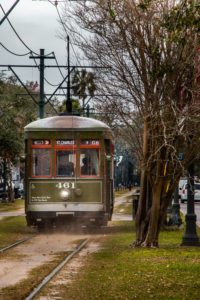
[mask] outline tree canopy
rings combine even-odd
[[[135,245],[150,246],[157,246],[160,229],[174,190],[181,175],[198,156],[200,126],[199,117],[199,63],[200,59],[199,42],[200,20],[200,8],[197,1],[177,0],[147,0],[140,1],[122,0],[98,0],[94,2],[76,3],[70,10],[67,4],[63,10],[63,17],[69,30],[73,30],[76,43],[82,50],[86,57],[95,65],[99,65],[108,69],[101,69],[97,74],[97,90],[109,95],[105,98],[98,98],[98,105],[103,110],[111,113],[113,117],[112,122],[123,123],[131,129],[136,136],[135,149],[140,160],[141,172],[141,192],[136,222],[137,235]],[[178,160],[181,152],[183,160]],[[85,29],[86,34],[82,35]]]
[[[0,158],[1,172],[3,169],[3,173],[1,175],[3,179],[4,187],[8,186],[9,197],[9,201],[13,201],[12,183],[12,177],[11,170],[12,166],[19,162],[20,158],[24,153],[24,138],[23,136],[24,126],[35,119],[37,115],[37,106],[30,97],[22,96],[24,93],[24,89],[18,85],[15,77],[4,78],[2,73],[0,75],[0,140]]]
[[[9,158],[13,161],[20,156],[23,148],[23,129],[25,125],[31,121],[36,118],[36,111],[37,107],[29,97],[24,97],[20,96],[24,91],[17,83],[14,77],[11,77],[7,79],[0,79],[0,95],[1,99],[0,104],[0,124],[1,128],[0,135],[0,156]]]

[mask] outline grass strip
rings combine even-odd
[[[3,248],[7,246],[16,242],[17,241],[22,239],[31,234],[35,233],[35,229],[28,227],[27,228],[25,217],[23,216],[19,216],[15,217],[4,217],[0,222],[0,248]]]
[[[24,208],[25,203],[24,200],[25,199],[17,199],[13,202],[4,203],[0,203],[0,212],[11,211],[17,210],[23,208]]]
[[[128,229],[103,238],[103,247],[100,251],[89,256],[86,265],[79,272],[76,276],[76,280],[72,281],[69,285],[61,285],[59,296],[61,299],[80,300],[92,300],[96,299],[113,300],[153,299],[162,300],[172,299],[180,300],[199,299],[200,281],[200,252],[198,247],[181,247],[180,244],[182,240],[183,230],[166,230],[161,233],[160,240],[160,249],[132,248],[129,247],[134,238],[134,234],[130,222],[123,225]]]

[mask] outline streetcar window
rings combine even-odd
[[[35,176],[50,176],[51,174],[51,150],[49,149],[43,149],[35,148],[37,149],[32,149],[32,175]]]
[[[75,152],[72,150],[58,150],[56,153],[56,175],[59,176],[66,176],[71,177],[75,176],[75,170],[74,166],[75,158]]]
[[[99,149],[81,149],[80,157],[81,175],[93,175],[98,176],[99,174]]]

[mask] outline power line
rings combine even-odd
[[[15,2],[8,11],[7,13],[4,13],[4,16],[0,22],[0,26],[4,21],[4,20],[8,18],[8,16],[10,13],[18,3],[19,1],[20,0],[16,0]]]
[[[21,38],[10,21],[7,17],[7,20],[12,29],[18,38],[21,42],[29,51],[34,53],[35,55],[39,55],[38,54],[31,50]],[[5,12],[1,4],[0,5],[0,6],[5,16]]]
[[[54,52],[54,54],[55,60],[60,73],[63,79],[64,79],[64,76],[61,70],[56,57],[55,54]],[[64,96],[65,94],[65,93],[63,89],[62,89]]]
[[[45,82],[49,85],[53,87],[57,87],[59,84],[60,83],[56,84],[53,84],[51,83],[44,77]]]
[[[15,53],[7,48],[7,47],[0,42],[0,45],[8,52],[16,56],[26,56],[30,54],[31,52],[30,51],[24,54],[19,54]]]
[[[8,20],[9,24],[17,36],[18,38],[23,44],[30,52],[29,52],[25,54],[17,54],[10,50],[1,43],[0,44],[2,47],[10,53],[17,56],[25,56],[29,54],[31,54],[40,55],[38,54],[29,48],[21,38],[8,18],[7,17],[7,22]],[[60,84],[53,84],[49,82],[45,77],[44,79],[49,85],[53,86],[57,86]],[[46,54],[46,56],[50,56],[52,54],[56,55],[53,53],[55,52],[51,52],[48,54]],[[36,65],[39,70],[39,66],[38,66],[36,61],[34,57],[35,66]],[[2,10],[5,15],[5,12],[1,4],[0,5]],[[60,69],[59,67],[60,74],[61,72],[62,77],[64,77]],[[58,65],[57,59],[55,58],[57,65]]]
[[[71,37],[67,30],[65,25],[62,19],[59,11],[57,6],[55,6],[56,8],[57,13],[59,17],[61,23],[65,32],[67,35],[68,36],[69,35]],[[77,55],[75,51],[72,43],[71,42],[71,46],[74,54],[78,63],[81,64],[78,57],[77,56]]]
[[[56,63],[58,67],[60,73],[63,78],[64,78],[64,76],[60,68],[56,57],[54,52],[53,51],[54,54]]]
[[[53,84],[49,82],[46,78],[45,76],[44,78],[45,82],[48,84],[53,87],[57,87],[59,84],[60,83],[56,84]],[[35,65],[38,69],[39,71],[39,64],[38,66],[35,58],[36,57],[32,57],[35,63]],[[54,57],[56,61],[57,61],[55,57],[55,53],[53,52],[50,53],[54,56]],[[33,54],[32,51],[31,54]],[[60,71],[60,68],[59,69]]]
[[[45,70],[44,61],[46,59],[54,59],[54,56],[45,56],[44,51],[44,49],[40,49],[40,55],[38,56],[30,56],[30,58],[35,59],[39,59],[40,61],[39,69],[40,71],[40,93],[39,110],[40,118],[43,118],[44,116],[44,106],[45,100],[44,102],[45,97],[44,90],[44,68]]]
[[[38,54],[32,50],[27,45],[22,39],[17,32],[12,24],[8,18],[8,17],[6,18],[9,24],[16,35],[23,45],[31,52],[36,55],[40,55]],[[5,16],[6,14],[1,4],[0,5],[0,6],[4,14]],[[52,53],[52,52],[46,55],[47,56],[52,54]]]
[[[67,36],[67,43],[68,59],[67,66],[68,66],[67,89],[67,99],[66,106],[68,106],[67,110],[69,111],[67,112],[71,112],[72,108],[72,105],[70,99],[70,72],[71,74],[70,67],[70,53],[69,55],[70,50],[69,43],[71,44],[71,47],[77,61],[77,63],[81,64],[79,60],[75,51],[72,43],[70,43],[70,38],[69,40],[70,35],[67,30],[65,25],[61,17],[60,13],[58,9],[57,4],[55,4],[55,7],[59,18],[63,28]],[[47,0],[50,2],[52,1]]]

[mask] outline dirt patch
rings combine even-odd
[[[29,272],[34,268],[53,260],[58,253],[63,252],[69,251],[73,250],[78,243],[82,239],[88,238],[90,237],[85,235],[63,234],[54,233],[52,234],[42,234],[37,236],[32,239],[1,255],[0,260],[0,288],[6,287],[17,283],[21,280],[27,278]]]
[[[63,252],[70,251],[74,249],[80,240],[87,238],[97,241],[88,244],[87,247],[62,269],[62,272],[58,274],[53,283],[53,287],[61,285],[63,282],[67,283],[73,279],[78,270],[82,267],[85,262],[85,257],[92,252],[98,251],[100,243],[98,241],[98,235],[82,234],[56,233],[48,233],[38,235],[31,240],[28,241],[23,244],[19,245],[15,248],[10,250],[4,254],[0,254],[0,289],[8,286],[17,284],[22,280],[27,278],[30,271],[35,268],[53,260],[58,253]],[[132,217],[130,216],[126,216],[122,214],[113,214],[113,220],[122,220]],[[119,205],[127,201],[127,197],[130,193],[117,199],[115,205]],[[55,299],[47,297],[42,299]]]
[[[56,300],[61,299],[59,295],[60,295],[60,289],[62,285],[66,285],[65,286],[75,279],[78,272],[84,265],[86,262],[85,258],[90,254],[98,251],[102,247],[101,246],[100,242],[96,241],[90,241],[83,250],[79,253],[70,261],[65,265],[62,269],[46,287],[44,293],[47,295],[43,296],[39,296],[38,295],[37,300]]]

